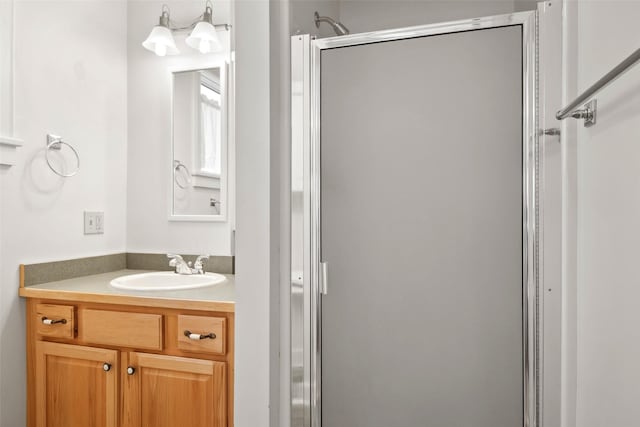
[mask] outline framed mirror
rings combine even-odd
[[[179,221],[227,221],[227,185],[228,163],[227,159],[228,143],[228,91],[227,82],[228,64],[224,62],[218,65],[201,69],[172,71],[172,160],[169,166],[169,173],[171,180],[170,220]]]

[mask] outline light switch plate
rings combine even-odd
[[[104,234],[104,212],[92,212],[84,211],[84,234]]]

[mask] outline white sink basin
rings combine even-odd
[[[127,290],[149,291],[168,290],[181,290],[199,288],[220,284],[226,280],[225,276],[215,273],[198,274],[188,275],[181,275],[174,272],[150,272],[123,276],[113,279],[110,283],[111,287]]]

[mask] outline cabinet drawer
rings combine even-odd
[[[200,316],[178,315],[178,332],[177,343],[178,349],[185,351],[200,352],[218,354],[222,355],[226,353],[226,318]]]
[[[40,304],[36,304],[36,319],[34,319],[36,327],[36,331],[39,335],[51,337],[64,338],[73,338],[75,329],[74,306],[66,305]]]
[[[79,325],[78,332],[80,340],[87,343],[155,350],[162,350],[162,315],[89,309],[82,309],[79,314]]]

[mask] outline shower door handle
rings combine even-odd
[[[320,283],[319,290],[322,295],[327,295],[327,291],[328,271],[328,263],[326,262],[320,262]]]

